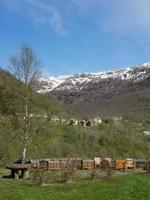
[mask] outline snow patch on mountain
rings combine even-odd
[[[133,67],[130,67],[122,69],[110,71],[94,73],[81,73],[72,75],[68,75],[53,77],[49,77],[43,78],[45,77],[40,78],[39,81],[40,89],[36,92],[43,93],[47,93],[52,91],[69,90],[73,89],[74,90],[80,90],[85,87],[90,82],[98,82],[102,80],[109,79],[114,79],[128,80],[133,79],[133,81],[139,81],[146,77],[148,71],[148,76],[150,72],[150,62]]]

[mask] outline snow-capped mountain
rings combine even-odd
[[[72,75],[62,76],[53,77],[41,78],[39,80],[39,87],[40,85],[38,92],[41,93],[47,93],[52,91],[73,90],[81,90],[87,86],[90,82],[95,83],[96,83],[103,80],[109,79],[116,80],[116,79],[121,80],[130,80],[139,81],[149,76],[150,70],[150,61],[149,63],[145,63],[142,65],[137,66],[133,67],[130,68],[130,67],[122,69],[104,72],[92,73],[81,73]]]
[[[70,110],[70,112],[80,115],[100,115],[108,117],[117,116],[123,116],[127,118],[138,119],[150,119],[150,63],[145,63],[137,66],[125,68],[123,69],[104,72],[94,73],[83,73],[65,76],[52,77],[44,78],[39,79],[39,85],[37,91],[40,93],[53,95]]]

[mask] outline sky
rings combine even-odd
[[[150,61],[150,0],[0,0],[0,66],[5,68],[9,67],[9,59],[10,55],[18,52],[21,45],[25,43],[31,46],[39,57],[42,63],[42,71],[44,75],[51,75],[55,76],[69,74],[87,72],[97,72],[120,68],[148,62]]]

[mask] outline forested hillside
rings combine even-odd
[[[1,68],[0,71],[0,113],[6,115],[11,115],[15,113],[20,113],[20,114],[24,112],[24,85],[19,81],[12,75],[7,71]],[[62,105],[57,102],[55,98],[49,95],[42,95],[38,94],[33,91],[32,91],[30,95],[30,112],[32,113],[36,113],[40,114],[45,113],[55,113],[59,115],[61,114],[65,114],[65,110]]]

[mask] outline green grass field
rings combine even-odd
[[[83,180],[75,183],[55,184],[47,186],[41,186],[32,184],[28,184],[22,180],[17,181],[15,180],[6,179],[0,180],[0,200],[58,200],[56,199],[63,200],[150,200],[150,174],[129,174],[127,175],[118,175],[114,177],[111,181],[105,180]]]

